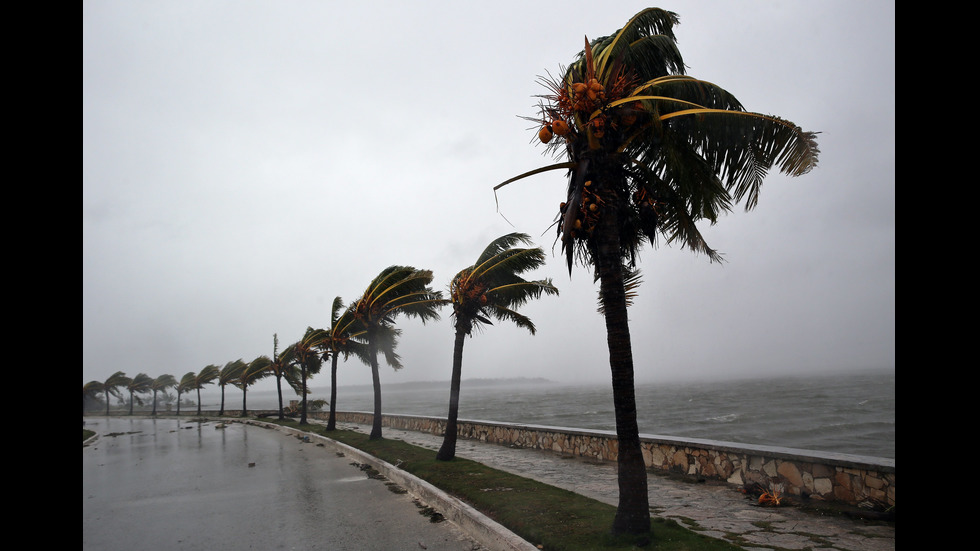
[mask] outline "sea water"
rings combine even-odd
[[[895,459],[895,376],[892,370],[823,375],[764,377],[703,382],[640,383],[636,385],[637,420],[641,434],[696,438],[890,458]],[[538,380],[464,381],[460,391],[459,418],[587,429],[616,430],[611,384],[570,385]],[[446,417],[448,413],[449,383],[382,384],[383,413]],[[373,411],[373,391],[370,385],[338,387],[336,408],[340,411]],[[246,401],[249,409],[275,409],[279,404],[275,391],[249,391]],[[241,407],[241,391],[228,386],[225,409],[233,411]],[[311,399],[329,399],[330,387],[311,386]],[[218,406],[213,395],[202,396],[202,404],[207,410]],[[297,397],[288,386],[283,393],[284,402]]]

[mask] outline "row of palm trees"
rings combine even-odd
[[[617,431],[619,502],[612,529],[614,533],[647,534],[650,530],[649,498],[636,418],[633,364],[627,309],[637,281],[636,256],[645,241],[655,246],[659,237],[720,262],[723,256],[708,246],[697,225],[705,220],[711,224],[744,199],[746,211],[756,206],[762,182],[773,167],[790,176],[804,175],[818,164],[817,135],[779,117],[746,111],[733,95],[716,84],[684,75],[685,66],[672,29],[680,21],[676,13],[656,8],[641,10],[614,34],[586,41],[583,51],[555,78],[541,79],[549,93],[541,96],[536,124],[539,138],[560,161],[522,174],[496,185],[495,190],[520,179],[551,170],[567,170],[567,186],[555,223],[570,274],[574,260],[590,269],[599,286],[600,311],[605,320]],[[401,314],[426,321],[438,317],[437,308],[452,301],[456,332],[449,420],[442,459],[452,455],[463,338],[477,325],[507,318],[534,332],[533,324],[512,309],[543,292],[558,293],[549,282],[519,282],[512,298],[507,278],[493,279],[494,263],[512,260],[504,251],[508,241],[524,239],[513,233],[490,245],[477,263],[453,277],[448,301],[428,287],[432,273],[403,266],[391,266],[371,282],[364,295],[344,309],[336,300],[329,330],[308,330],[299,347],[303,380],[315,368],[315,357],[332,359],[334,372],[338,355],[355,354],[371,366],[375,385],[375,415],[371,438],[380,438],[381,399],[377,375],[377,353],[383,354],[389,366],[401,367],[394,347],[399,333],[393,322]],[[513,253],[517,261],[540,266],[532,253]],[[331,391],[331,424],[336,399]]]
[[[180,396],[190,391],[197,391],[197,414],[201,413],[200,390],[207,385],[217,383],[222,389],[219,415],[224,415],[225,387],[230,384],[242,390],[242,416],[247,415],[247,392],[249,387],[265,377],[276,376],[280,420],[284,417],[282,390],[283,379],[301,397],[300,424],[307,424],[308,379],[320,371],[324,361],[331,361],[331,393],[327,430],[334,430],[336,423],[336,375],[338,360],[353,355],[371,367],[374,395],[374,417],[370,439],[382,438],[381,414],[382,410],[378,355],[382,355],[388,365],[396,369],[403,367],[396,349],[401,330],[395,327],[395,319],[401,315],[426,321],[439,319],[439,308],[452,304],[455,335],[447,430],[437,458],[450,461],[455,455],[463,344],[476,327],[493,324],[491,320],[510,321],[534,334],[536,329],[532,321],[516,309],[543,294],[557,295],[558,291],[550,279],[526,280],[520,275],[544,265],[545,255],[541,247],[533,247],[529,235],[514,232],[497,238],[486,247],[474,264],[460,271],[449,283],[449,299],[430,287],[432,271],[397,265],[388,267],[372,280],[363,294],[345,308],[340,296],[333,300],[329,327],[325,329],[308,328],[301,339],[279,352],[277,335],[273,335],[273,356],[262,355],[247,363],[239,359],[220,367],[210,364],[198,372],[188,372],[178,381],[169,374],[154,379],[142,373],[131,379],[122,372],[115,373],[105,381],[92,381],[83,385],[83,412],[86,399],[100,393],[105,396],[107,416],[110,395],[121,398],[124,392],[129,392],[131,415],[133,402],[141,402],[138,395],[153,393],[152,415],[156,414],[157,393],[172,388],[177,392],[177,415],[180,411]]]

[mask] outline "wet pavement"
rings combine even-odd
[[[147,422],[180,424],[180,429],[158,425],[156,430],[130,435],[129,452],[103,435],[96,447],[83,453],[84,548],[110,550],[137,547],[140,541],[164,541],[166,549],[226,548],[229,541],[248,543],[235,548],[272,549],[487,549],[450,522],[432,524],[420,517],[411,498],[389,493],[382,484],[364,484],[366,477],[342,457],[272,430],[235,423],[216,430],[217,420],[206,423],[160,419]],[[648,483],[652,515],[673,520],[697,532],[729,541],[747,550],[884,551],[896,549],[894,523],[857,519],[837,514],[823,514],[794,507],[761,507],[729,485],[690,482],[650,473]],[[457,456],[566,489],[615,506],[619,498],[615,465],[538,450],[514,448],[470,440],[457,441]],[[437,451],[442,442],[442,436],[385,427],[383,435]],[[86,417],[88,427],[103,433],[126,431],[131,419],[95,418],[109,425],[99,427]],[[338,428],[370,433],[370,426],[339,422]],[[366,541],[332,540],[366,534],[372,535]],[[212,450],[207,454],[175,454],[183,450]],[[363,506],[364,515],[350,513]],[[136,522],[140,529],[127,531]]]
[[[236,549],[287,550],[470,551],[483,548],[451,522],[432,522],[423,503],[378,479],[372,479],[348,458],[277,431],[245,424],[167,419],[86,417],[84,426],[101,434],[95,442],[83,448],[83,549],[105,551],[140,549],[193,550]]]
[[[653,516],[673,519],[696,532],[730,541],[747,550],[884,551],[896,549],[894,523],[857,519],[837,514],[823,514],[794,507],[760,507],[755,501],[728,485],[682,481],[676,478],[651,474],[648,478],[649,500]],[[617,468],[612,462],[600,463],[579,458],[572,458],[545,451],[509,447],[477,441],[457,440],[457,455],[504,471],[523,476],[578,493],[615,506],[618,502]],[[401,440],[437,451],[442,443],[443,437],[421,432],[400,430],[384,427],[382,437]],[[338,422],[338,427],[370,433],[370,426]]]

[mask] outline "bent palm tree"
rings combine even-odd
[[[139,373],[137,376],[130,380],[126,387],[130,397],[130,404],[129,415],[133,415],[134,402],[139,402],[142,407],[142,400],[136,395],[150,392],[153,379],[144,373]]]
[[[240,359],[226,363],[226,364],[221,370],[217,379],[217,383],[221,389],[221,403],[219,411],[219,416],[224,415],[225,397],[225,387],[229,384],[233,384],[239,377],[241,372],[248,366]]]
[[[533,170],[499,184],[494,190],[520,178],[554,169],[568,169],[568,188],[555,223],[570,272],[574,257],[591,268],[600,285],[599,295],[606,326],[619,448],[618,458],[619,502],[613,528],[614,533],[647,533],[650,528],[646,476],[636,424],[633,367],[623,272],[635,268],[636,254],[645,240],[656,246],[658,233],[666,241],[707,255],[711,262],[722,260],[721,255],[707,245],[695,224],[702,220],[716,223],[718,216],[743,199],[747,211],[756,205],[762,180],[773,166],[792,177],[805,174],[818,164],[816,135],[778,117],[747,112],[733,95],[716,85],[683,75],[684,67],[672,29],[678,22],[676,13],[651,8],[639,12],[617,33],[589,42],[560,80],[542,79],[551,92],[540,103],[539,136],[550,152],[567,157],[563,162]]]
[[[154,379],[150,388],[153,394],[153,398],[152,415],[156,416],[157,394],[159,392],[166,392],[166,389],[176,387],[177,383],[176,379],[172,375],[164,374]]]
[[[307,415],[308,378],[319,372],[322,365],[322,361],[317,351],[326,333],[321,329],[315,329],[308,327],[301,340],[291,345],[289,353],[300,367],[300,389],[296,389],[301,395],[301,415],[299,424],[303,425],[308,424]]]
[[[440,319],[437,310],[446,302],[439,291],[434,291],[428,287],[433,278],[431,271],[417,269],[413,267],[392,265],[385,269],[373,279],[362,296],[352,303],[350,308],[367,344],[367,357],[371,367],[374,392],[374,418],[370,439],[382,439],[382,417],[380,381],[377,357],[379,351],[385,355],[387,363],[397,370],[402,366],[395,350],[400,330],[393,328],[395,318],[400,314],[418,318],[424,323],[431,319]]]
[[[530,319],[514,310],[531,299],[539,298],[542,293],[558,295],[558,290],[549,279],[533,281],[527,281],[520,277],[521,273],[538,268],[545,263],[545,255],[541,248],[513,248],[517,243],[531,244],[530,236],[520,233],[511,233],[498,238],[489,244],[478,258],[475,264],[459,272],[450,283],[450,293],[455,321],[455,339],[451,383],[450,403],[444,440],[436,458],[440,460],[450,460],[455,457],[457,434],[457,422],[463,348],[466,336],[472,335],[473,328],[485,324],[491,324],[490,316],[500,321],[509,320],[535,334],[536,329]]]
[[[176,415],[180,416],[181,395],[194,389],[196,382],[196,374],[193,372],[187,372],[180,380],[175,388],[177,392],[177,406]]]
[[[203,387],[208,384],[212,384],[220,375],[220,369],[218,366],[211,364],[202,369],[194,378],[193,388],[197,393],[197,415],[201,415],[202,404],[201,406],[200,392]]]
[[[102,383],[102,392],[104,393],[106,404],[106,415],[109,416],[110,395],[120,398],[122,397],[120,389],[127,386],[130,383],[131,379],[125,375],[125,373],[121,371],[117,371]]]
[[[271,372],[276,378],[276,383],[278,399],[278,417],[280,421],[284,419],[282,391],[281,383],[284,376],[286,376],[292,365],[293,358],[289,352],[294,349],[289,347],[281,354],[278,353],[278,341],[277,334],[274,334],[274,353],[269,368]]]
[[[103,392],[104,386],[102,382],[96,381],[93,380],[83,385],[83,415],[84,415],[86,403],[89,400],[97,400],[99,394]]]
[[[247,417],[247,388],[265,377],[272,375],[272,373],[269,369],[272,360],[266,356],[259,356],[244,366],[238,373],[238,375],[231,383],[243,391],[243,402],[242,417]]]
[[[331,360],[331,391],[329,403],[330,408],[326,430],[335,430],[336,422],[337,367],[339,355],[343,353],[345,362],[350,355],[354,354],[367,364],[370,365],[365,344],[356,339],[364,332],[351,332],[355,319],[351,310],[344,309],[343,300],[339,296],[334,299],[331,310],[331,323],[330,328],[326,330],[319,347],[324,361]]]

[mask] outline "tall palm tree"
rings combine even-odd
[[[221,389],[221,403],[219,411],[219,416],[224,415],[225,401],[225,388],[228,384],[232,384],[239,378],[241,371],[245,369],[247,365],[240,359],[226,363],[224,367],[220,370],[217,383]]]
[[[152,415],[156,416],[157,394],[159,392],[166,392],[167,389],[176,387],[178,383],[172,375],[164,374],[154,379],[151,385],[151,390],[153,394],[153,398]]]
[[[196,384],[196,374],[193,372],[187,372],[180,380],[175,388],[177,392],[177,406],[176,415],[179,417],[180,413],[181,395],[194,389]]]
[[[153,379],[144,373],[139,373],[136,377],[132,378],[126,386],[127,391],[129,392],[130,400],[130,404],[129,415],[133,415],[134,402],[139,401],[142,407],[142,400],[135,394],[142,394],[150,392]]]
[[[322,360],[318,350],[326,334],[325,330],[308,327],[302,339],[291,345],[289,354],[300,367],[300,388],[296,390],[301,394],[301,410],[300,425],[308,424],[307,415],[307,403],[308,389],[307,380],[319,371],[322,365]]]
[[[651,8],[639,12],[614,34],[590,41],[559,79],[541,79],[551,92],[540,97],[539,138],[564,161],[536,169],[499,184],[495,189],[526,176],[554,169],[568,169],[568,188],[555,222],[570,273],[574,257],[593,272],[600,285],[600,299],[606,324],[619,450],[618,456],[619,502],[613,528],[614,533],[647,533],[650,526],[646,478],[636,423],[633,368],[624,274],[635,267],[636,254],[645,240],[656,246],[658,233],[668,244],[675,243],[706,255],[711,262],[722,261],[721,255],[707,245],[695,224],[702,220],[715,223],[719,215],[744,199],[746,211],[756,206],[762,181],[773,166],[791,176],[803,175],[816,166],[819,152],[815,134],[779,117],[747,112],[732,94],[712,83],[686,76],[672,28],[679,20],[674,12]]]
[[[202,409],[200,394],[202,388],[206,385],[214,383],[220,376],[220,368],[217,366],[212,364],[204,367],[200,372],[195,375],[194,380],[193,388],[197,393],[197,415],[201,415]]]
[[[243,402],[242,417],[247,417],[247,405],[246,400],[248,387],[260,380],[273,374],[269,369],[272,360],[268,357],[263,355],[256,358],[247,364],[238,373],[238,377],[231,383],[243,391]]]
[[[394,328],[394,321],[398,315],[403,314],[409,317],[417,317],[423,322],[439,319],[438,311],[446,302],[439,291],[434,291],[428,287],[433,278],[431,271],[418,269],[408,266],[393,265],[386,268],[372,280],[363,295],[352,303],[350,308],[367,344],[367,356],[371,366],[374,392],[374,418],[370,439],[382,439],[381,416],[381,394],[377,355],[379,351],[385,355],[387,363],[397,370],[401,367],[400,359],[395,352],[399,330]]]
[[[120,388],[124,388],[130,383],[131,379],[125,375],[125,373],[121,371],[117,371],[102,383],[102,391],[104,395],[106,403],[106,415],[109,416],[110,396],[111,395],[121,399],[122,396]]]
[[[331,310],[331,323],[319,345],[323,361],[331,360],[331,392],[329,402],[330,408],[326,430],[335,430],[336,424],[336,411],[337,371],[339,355],[343,354],[345,361],[352,353],[369,365],[366,344],[356,339],[363,334],[363,330],[352,333],[355,319],[352,312],[349,308],[345,309],[341,297],[334,298]]]
[[[283,378],[293,366],[293,357],[292,353],[295,349],[292,347],[287,347],[281,355],[278,351],[278,339],[277,334],[274,334],[274,351],[269,368],[270,372],[276,377],[276,381],[278,400],[278,416],[279,420],[283,420],[284,416],[282,390],[281,383]]]
[[[440,460],[450,460],[455,457],[457,434],[457,424],[463,348],[466,336],[471,336],[474,328],[491,324],[490,317],[495,318],[499,321],[511,321],[535,335],[536,328],[530,319],[515,310],[530,300],[539,298],[542,293],[557,295],[558,290],[549,279],[530,281],[523,279],[519,274],[541,267],[545,261],[545,254],[541,248],[513,248],[518,243],[531,244],[530,236],[522,233],[510,233],[494,240],[482,252],[475,263],[456,274],[450,284],[450,294],[455,322],[455,334],[449,410],[444,440],[436,458]]]
[[[88,399],[96,400],[98,399],[98,395],[104,391],[104,386],[102,382],[96,381],[93,380],[83,385],[83,415],[84,415],[86,403]]]

